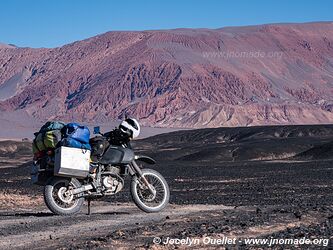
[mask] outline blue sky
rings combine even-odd
[[[0,0],[0,42],[9,43],[24,47],[57,47],[75,41],[84,39],[107,31],[118,30],[138,30],[184,28],[218,28],[226,26],[237,26],[270,23],[293,22],[333,21],[333,1],[327,0],[298,0],[290,1],[282,0],[271,1],[257,0],[230,0],[226,1],[222,0],[163,0],[120,1],[104,0]]]

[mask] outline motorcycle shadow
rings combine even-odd
[[[56,215],[50,212],[19,212],[17,213],[0,213],[0,217],[45,217],[56,216]]]
[[[92,211],[91,215],[101,214],[104,215],[129,215],[132,213],[128,212],[118,212],[120,211],[116,212],[109,211],[107,212],[99,212],[93,213]]]
[[[60,216],[55,214],[54,214],[51,212],[0,212],[0,217],[45,217]],[[110,211],[106,211],[102,212],[98,211],[94,212],[92,210],[90,215],[114,215],[127,215],[131,214],[130,212]],[[88,216],[90,214],[88,214],[84,211],[80,211],[82,212],[75,215],[71,215],[74,217]]]

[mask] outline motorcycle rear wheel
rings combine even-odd
[[[78,198],[70,195],[66,195],[66,191],[77,188],[81,187],[81,183],[75,178],[70,179],[57,177],[52,177],[54,178],[50,179],[44,189],[44,200],[46,205],[54,214],[61,215],[70,215],[75,214],[79,212],[84,202],[84,197]]]

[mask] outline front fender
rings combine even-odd
[[[150,157],[142,155],[136,155],[135,158],[135,160],[144,162],[148,164],[156,164],[156,161]]]

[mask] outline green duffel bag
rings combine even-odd
[[[50,131],[59,130],[63,129],[66,124],[62,122],[58,121],[49,121],[45,123],[41,128],[39,132],[40,133],[44,133]]]
[[[61,141],[62,137],[61,132],[60,130],[51,130],[53,131],[49,131],[45,132],[43,139],[43,144],[44,144],[46,148],[56,148],[57,144]]]
[[[32,144],[32,148],[33,154],[37,154],[35,153],[39,152],[41,151],[37,148],[35,140],[34,140]]]
[[[39,133],[36,137],[34,141],[36,143],[34,143],[36,147],[39,150],[37,151],[42,151],[46,150],[47,147],[44,144],[44,138],[43,133]]]

